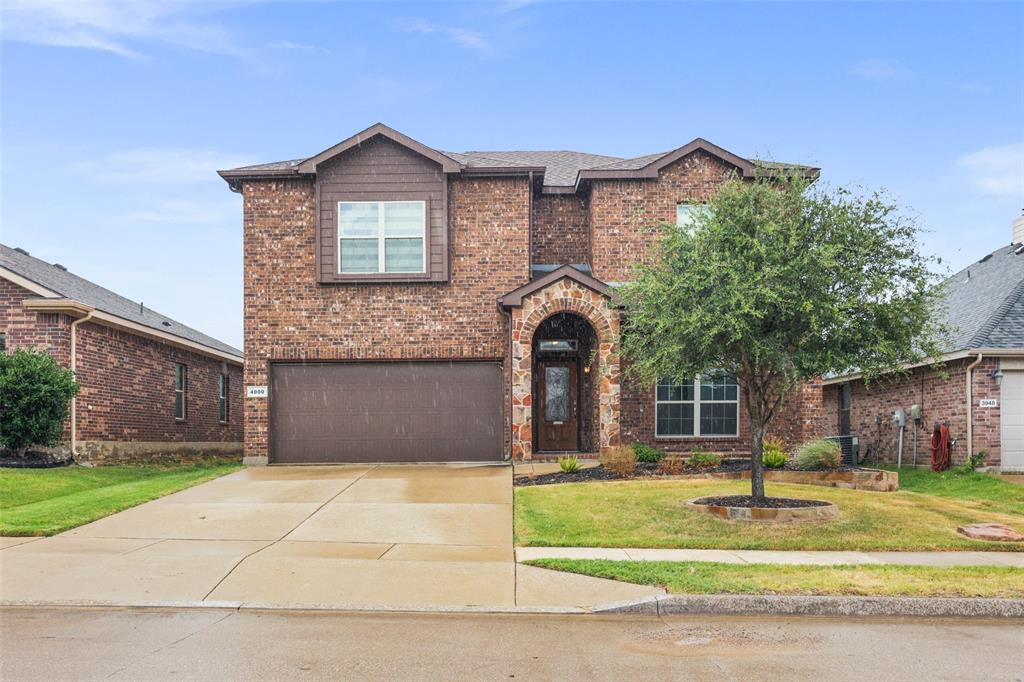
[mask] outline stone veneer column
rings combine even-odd
[[[533,398],[532,391],[532,342],[535,331],[544,320],[557,313],[568,312],[580,315],[593,326],[597,337],[599,369],[598,399],[599,403],[599,446],[602,451],[619,444],[620,428],[620,367],[618,349],[619,313],[610,308],[606,297],[566,277],[536,292],[523,298],[522,306],[512,310],[512,456],[517,459],[531,459],[533,430],[532,417]]]

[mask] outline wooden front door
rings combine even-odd
[[[577,388],[578,364],[576,360],[552,360],[538,361],[538,400],[536,411],[538,429],[537,436],[538,450],[544,451],[563,450],[571,451],[578,449]]]

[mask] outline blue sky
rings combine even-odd
[[[456,4],[88,2],[3,1],[0,141],[2,196],[0,238],[237,346],[242,340],[241,201],[213,171],[241,164],[309,156],[379,120],[440,149],[574,149],[626,157],[667,150],[700,135],[740,155],[819,165],[829,183],[889,188],[926,228],[922,246],[955,270],[1009,241],[1011,220],[1024,206],[1024,3],[805,3],[623,4],[523,2]]]

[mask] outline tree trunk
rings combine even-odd
[[[759,423],[751,423],[751,473],[752,497],[761,499],[765,498],[763,469],[763,440],[765,428],[763,424]]]

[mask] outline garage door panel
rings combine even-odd
[[[414,362],[406,363],[334,363],[274,364],[271,370],[270,427],[271,455],[273,462],[494,461],[502,459],[502,374],[500,364],[483,362]]]
[[[1024,470],[1024,371],[1005,371],[1001,386],[1001,464],[1003,468]]]

